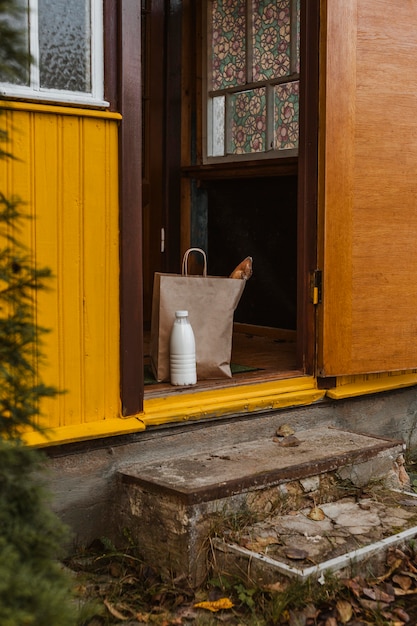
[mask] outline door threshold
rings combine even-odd
[[[174,386],[167,382],[156,383],[144,386],[144,395],[145,399],[163,397],[176,395],[198,393],[204,391],[228,389],[268,382],[281,381],[305,376],[304,372],[300,370],[295,370],[275,372],[258,370],[233,374],[232,378],[210,379],[202,380],[191,386]]]
[[[276,410],[295,406],[308,405],[323,399],[326,391],[317,389],[317,381],[313,376],[299,375],[294,371],[292,377],[270,380],[249,384],[244,382],[240,385],[214,386],[207,388],[184,387],[179,391],[151,396],[145,394],[144,405],[144,410],[140,417],[146,428],[150,426],[158,426],[169,423],[233,416]]]

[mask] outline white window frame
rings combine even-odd
[[[103,12],[103,0],[90,0],[91,6],[91,93],[70,91],[40,87],[39,54],[38,0],[29,0],[29,39],[30,53],[33,59],[30,69],[30,86],[25,86],[8,83],[0,82],[0,94],[5,97],[29,100],[74,104],[82,104],[87,106],[106,107],[110,105],[104,99],[104,48],[103,43],[104,35]]]

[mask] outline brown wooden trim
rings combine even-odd
[[[335,388],[337,384],[337,378],[335,377],[329,376],[331,377],[318,377],[317,380],[317,385],[318,389],[325,389],[327,390]]]
[[[213,164],[207,164],[200,166],[188,166],[182,168],[182,175],[186,177],[204,180],[228,178],[272,176],[284,176],[297,174],[297,169],[298,157],[283,157],[276,159],[261,159],[250,161]]]
[[[318,114],[319,92],[319,42],[320,0],[301,0],[301,37],[300,60],[300,120],[298,200],[298,286],[297,292],[298,304],[297,328],[298,344],[297,364],[308,374],[314,374],[315,364],[315,354],[316,310],[310,298],[310,273],[316,268],[317,258],[317,196],[318,174]]]
[[[121,390],[122,416],[135,415],[143,410],[143,358],[142,253],[141,158],[141,4],[136,0],[123,0],[118,3],[119,12],[119,107],[123,118],[120,127],[119,161],[120,173],[120,238],[121,244],[120,329]]]
[[[237,322],[233,322],[233,329],[234,333],[239,333],[254,336],[266,337],[278,340],[290,341],[295,342],[297,339],[297,331],[293,330],[249,324]]]
[[[177,271],[180,263],[180,226],[181,204],[181,128],[182,84],[181,79],[182,67],[182,0],[170,0],[166,16],[166,76],[165,99],[165,137],[164,142],[165,178],[165,188],[164,207],[166,226],[166,237],[165,270],[170,271]]]
[[[117,39],[118,29],[117,0],[104,0],[103,6],[104,16],[104,97],[110,104],[110,110],[114,111],[118,111],[117,67],[118,45]]]

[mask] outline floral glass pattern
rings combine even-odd
[[[277,150],[284,150],[297,147],[299,134],[299,82],[289,83],[275,87],[275,145]]]
[[[239,154],[263,152],[265,150],[266,134],[266,106],[265,89],[261,88],[256,90],[242,92],[232,96],[232,121],[231,136],[229,152],[233,154]]]
[[[280,152],[298,149],[299,117],[300,15],[300,0],[207,0],[209,6],[208,105],[207,156],[224,157],[230,155],[258,154],[268,152],[272,156]]]
[[[253,9],[253,81],[267,80],[289,74],[291,57],[290,40],[291,31],[290,26],[290,3],[286,0],[275,2],[268,0],[254,0]]]
[[[238,85],[244,85],[246,81],[246,17],[245,2],[232,0],[214,0],[212,6],[212,89],[217,90]]]

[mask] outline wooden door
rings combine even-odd
[[[320,212],[323,237],[321,255],[323,274],[323,303],[320,307],[319,375],[326,376],[400,370],[417,367],[417,244],[416,240],[417,228],[417,5],[415,0],[402,0],[396,4],[390,0],[330,0],[323,5],[322,28],[326,41],[322,41],[322,106],[320,116],[321,147],[320,160]]]
[[[162,270],[164,266],[164,239],[165,232],[163,183],[164,171],[163,149],[164,141],[164,68],[164,39],[165,17],[164,0],[147,0],[143,3],[142,16],[142,75],[143,93],[142,97],[143,121],[142,202],[143,224],[143,278],[144,320],[145,324],[150,322],[153,279],[153,272]]]
[[[143,110],[143,165],[142,169],[143,207],[143,284],[144,318],[145,328],[150,322],[154,272],[159,271],[178,271],[179,229],[180,168],[181,72],[181,3],[176,0],[144,0],[142,12],[142,56]]]

